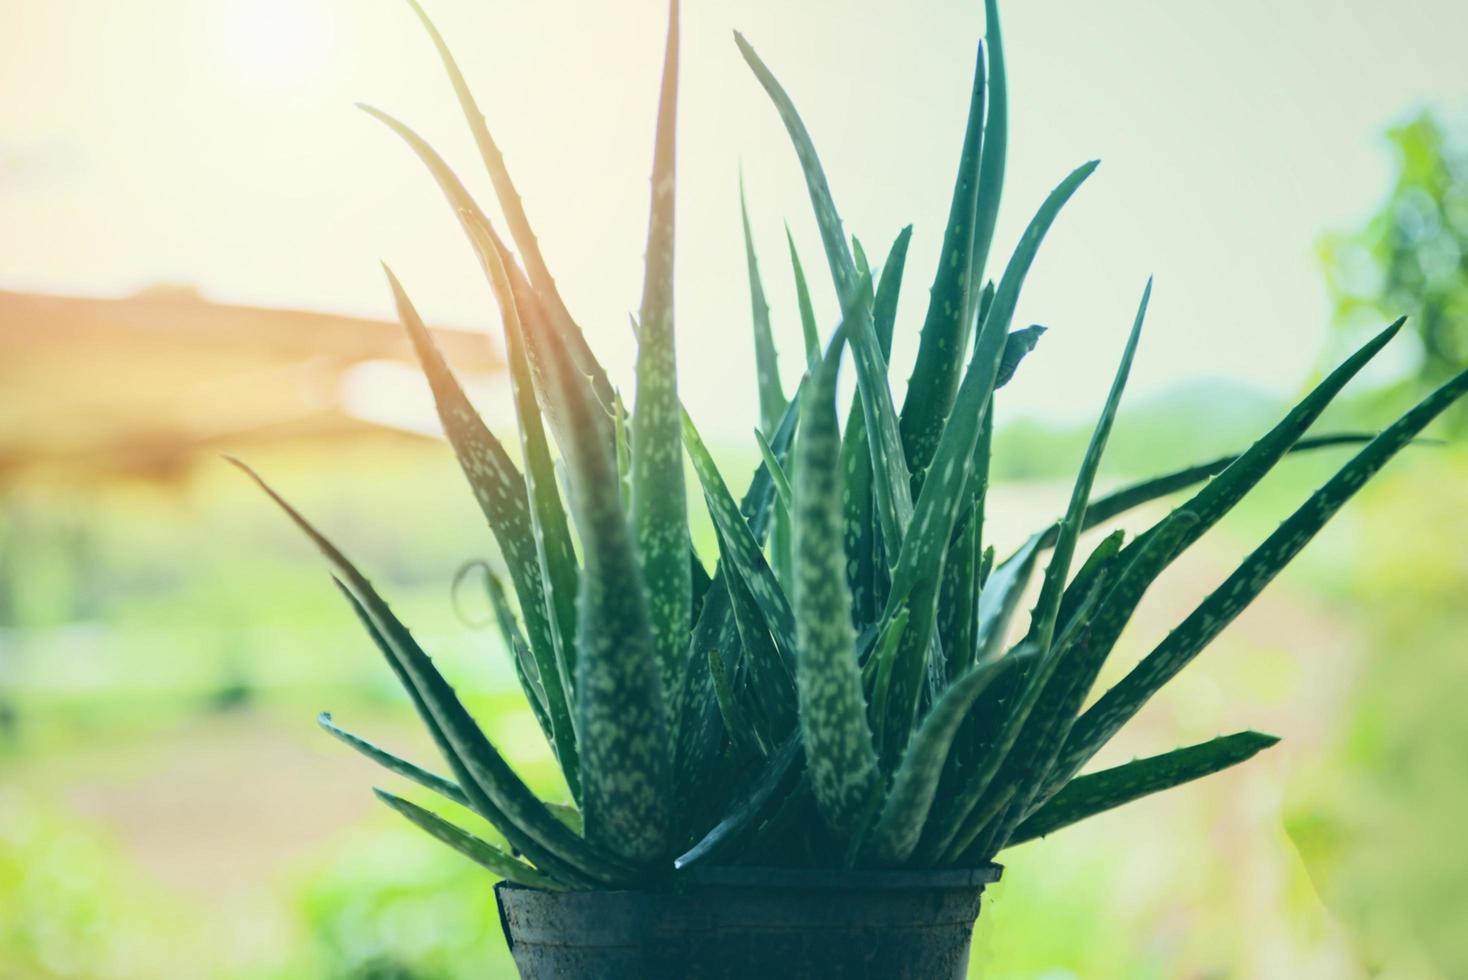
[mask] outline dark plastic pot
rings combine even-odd
[[[495,888],[504,934],[524,980],[620,980],[732,978],[762,980],[793,978],[864,978],[934,980],[966,976],[971,936],[985,886],[999,879],[1002,868],[992,865],[978,869],[930,871],[852,872],[743,868],[707,869],[672,892],[547,892],[502,882]]]

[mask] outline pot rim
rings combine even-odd
[[[980,888],[998,881],[1003,873],[1003,866],[991,863],[971,868],[911,869],[813,869],[736,865],[698,867],[681,870],[671,878],[672,889],[590,889],[567,892],[550,892],[506,880],[496,883],[496,890],[519,890],[549,894],[598,895],[642,895],[675,893],[687,887],[740,888],[771,888],[797,890],[916,890]]]

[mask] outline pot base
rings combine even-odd
[[[804,871],[734,867],[700,871],[677,891],[546,892],[501,882],[495,890],[506,939],[524,980],[652,980],[656,978],[754,980],[877,978],[884,980],[958,978],[966,975],[971,935],[985,885],[997,880],[1002,869],[993,864],[979,869],[876,872]]]

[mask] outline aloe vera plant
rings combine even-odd
[[[658,887],[700,863],[866,868],[980,866],[1012,844],[1243,761],[1275,740],[1249,731],[1084,775],[1080,771],[1109,738],[1236,616],[1364,483],[1468,388],[1461,372],[1379,434],[1306,435],[1325,407],[1402,326],[1393,323],[1346,360],[1246,451],[1100,495],[1093,486],[1146,319],[1148,282],[1064,514],[1012,554],[997,558],[985,527],[994,400],[1042,331],[1012,326],[1019,295],[1046,234],[1097,164],[1075,168],[1039,206],[1006,264],[989,263],[1005,168],[1008,114],[1004,52],[995,0],[986,0],[987,36],[980,44],[948,222],[905,398],[894,397],[888,364],[911,229],[904,230],[876,271],[846,232],[811,138],[790,96],[742,36],[735,42],[790,134],[842,310],[825,338],[791,239],[806,371],[788,397],[779,380],[764,286],[744,211],[760,412],[756,437],[762,463],[741,497],[727,484],[677,393],[674,290],[678,5],[672,5],[657,120],[647,254],[630,409],[597,360],[556,288],[494,138],[444,40],[415,0],[408,1],[437,49],[498,196],[508,241],[432,147],[397,119],[368,108],[422,159],[460,222],[498,300],[518,421],[517,460],[479,418],[394,275],[387,274],[399,315],[420,357],[448,438],[502,553],[508,586],[493,578],[489,592],[512,666],[564,774],[569,803],[544,802],[516,775],[370,581],[304,517],[268,490],[326,557],[335,581],[411,699],[444,760],[446,775],[401,758],[321,717],[322,727],[374,761],[496,828],[494,841],[385,790],[378,795],[404,817],[497,875],[539,889]],[[1150,584],[1290,453],[1346,445],[1356,453],[1116,685],[1089,704],[1098,673]],[[1178,493],[1188,496],[1130,541],[1118,530],[1081,556],[1081,532]],[[717,556],[694,552],[688,522],[685,453],[717,532]],[[857,392],[842,426],[835,380],[849,353]],[[1039,592],[1026,621],[1019,610],[1033,583]]]

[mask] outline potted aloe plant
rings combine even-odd
[[[1009,259],[986,276],[1005,166],[1008,103],[996,0],[988,0],[952,203],[906,395],[899,409],[890,387],[888,361],[911,228],[903,230],[874,274],[858,243],[846,237],[814,147],[789,96],[742,36],[736,44],[790,132],[842,309],[839,324],[823,336],[792,244],[808,370],[789,397],[779,383],[768,313],[746,221],[763,462],[740,498],[727,485],[679,398],[672,310],[679,7],[672,3],[659,107],[635,385],[629,406],[615,389],[559,295],[493,137],[443,39],[414,0],[409,0],[441,56],[505,215],[507,242],[441,158],[402,122],[368,108],[418,154],[447,197],[498,299],[518,421],[518,462],[477,415],[392,272],[388,281],[437,403],[445,431],[502,552],[510,588],[491,580],[490,595],[515,672],[565,777],[566,801],[542,801],[516,775],[369,580],[306,519],[266,488],[325,555],[338,586],[413,702],[449,770],[440,776],[321,719],[327,730],[393,772],[494,825],[502,844],[383,789],[377,795],[406,818],[491,871],[507,940],[524,977],[783,976],[933,977],[962,975],[982,889],[1000,874],[992,859],[1004,848],[1245,760],[1276,740],[1248,731],[1080,776],[1088,761],[1147,700],[1221,632],[1371,476],[1468,388],[1461,373],[1377,435],[1306,435],[1324,408],[1401,327],[1394,322],[1345,361],[1246,451],[1098,496],[1094,481],[1144,323],[1148,284],[1064,514],[1011,554],[997,556],[984,531],[994,397],[1037,341],[1041,328],[1011,329],[1017,297],[1048,228],[1096,165],[1079,166],[1041,204]],[[1091,703],[1096,676],[1149,585],[1292,451],[1354,445],[1354,455],[1117,684]],[[1187,492],[1186,499],[1131,540],[1114,532],[1080,558],[1079,535],[1143,504]],[[717,535],[717,556],[696,554],[690,540],[683,454],[689,456]],[[857,392],[843,425],[838,424],[837,371],[849,351]],[[1026,621],[1015,614],[1034,578],[1039,592]]]

